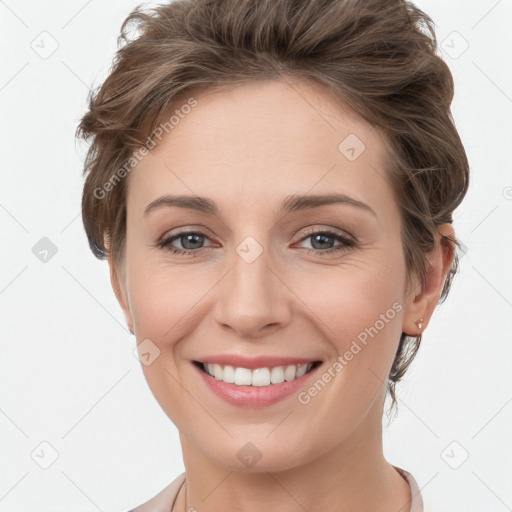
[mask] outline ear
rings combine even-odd
[[[410,336],[417,336],[423,332],[429,321],[437,304],[445,282],[455,254],[455,248],[453,243],[441,237],[443,235],[455,239],[455,233],[451,224],[448,223],[440,225],[436,234],[436,241],[435,248],[427,254],[427,263],[426,267],[427,273],[423,287],[417,278],[415,284],[406,300],[405,311],[403,318],[402,331]]]
[[[109,257],[108,261],[110,273],[110,279],[113,290],[125,316],[126,322],[131,334],[134,334],[133,321],[129,307],[129,303],[127,297],[124,275],[122,269],[117,269],[115,265]]]

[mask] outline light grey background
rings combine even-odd
[[[88,87],[99,85],[108,73],[121,23],[138,2],[128,0],[46,1],[0,0],[0,36],[2,55],[0,70],[1,143],[0,206],[1,261],[0,270],[0,511],[125,511],[154,495],[184,470],[177,430],[153,399],[133,351],[136,339],[129,334],[110,286],[107,263],[97,261],[89,250],[80,219],[81,172],[86,147],[73,141],[76,124],[85,111]],[[384,433],[387,460],[413,473],[423,491],[450,512],[500,512],[512,509],[511,462],[512,387],[511,364],[512,279],[511,274],[512,175],[510,169],[512,102],[511,49],[512,1],[421,0],[415,3],[434,19],[444,56],[454,75],[456,90],[452,111],[470,160],[472,180],[465,202],[455,215],[455,230],[468,249],[447,301],[436,310],[415,363],[398,389],[400,414]],[[42,263],[32,250],[43,236],[51,240],[58,252]]]

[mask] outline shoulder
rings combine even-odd
[[[173,481],[166,487],[151,499],[128,512],[169,512],[170,508],[173,504],[178,492],[185,480],[185,472],[183,472]]]
[[[422,495],[419,489],[416,481],[412,474],[405,470],[397,466],[393,466],[398,472],[407,482],[409,484],[411,495],[411,504],[409,512],[427,512],[424,508],[424,504]]]
[[[436,500],[424,492],[421,493],[417,482],[411,473],[396,466],[393,467],[406,479],[410,486],[412,500],[411,507],[409,512],[446,512],[446,510],[439,506]]]

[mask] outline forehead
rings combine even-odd
[[[181,110],[179,102],[173,106],[174,120],[172,127],[152,151],[134,169],[129,176],[128,203],[138,203],[141,208],[162,193],[193,194],[211,197],[220,203],[269,201],[275,196],[277,202],[290,193],[305,193],[344,192],[373,205],[376,210],[385,208],[391,198],[392,192],[387,182],[385,169],[388,159],[385,140],[379,130],[359,116],[329,90],[314,82],[301,80],[259,80],[234,87],[208,91],[192,96],[197,103],[194,107]],[[182,105],[187,104],[188,97],[184,97]]]

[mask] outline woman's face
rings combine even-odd
[[[155,397],[196,456],[239,471],[251,471],[247,456],[255,456],[257,470],[275,471],[304,464],[342,445],[367,444],[380,429],[385,384],[402,332],[414,331],[414,294],[406,297],[406,270],[400,235],[401,217],[385,173],[385,143],[378,131],[314,83],[294,81],[289,83],[268,80],[251,83],[226,91],[194,96],[198,104],[179,117],[179,123],[130,174],[127,198],[127,241],[123,268],[113,272],[114,289],[119,282],[123,293],[116,292],[140,347],[143,372]],[[222,361],[225,355],[244,357],[298,358],[306,362],[323,362],[296,381],[249,387],[220,381],[205,374],[193,361]],[[190,196],[196,206],[201,197],[215,205],[216,212],[177,205],[170,196]],[[296,201],[299,196],[315,197],[334,194],[351,198],[340,202]],[[267,366],[277,382],[281,371],[256,361],[255,366]],[[237,383],[253,375],[236,369]],[[266,370],[257,372],[265,383]]]

